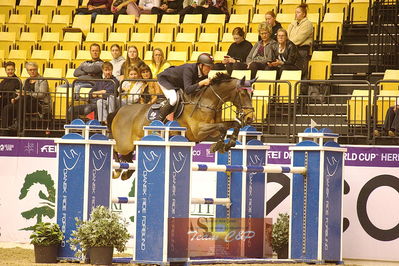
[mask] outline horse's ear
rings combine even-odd
[[[243,76],[242,80],[241,78],[240,84],[241,86],[245,86],[245,76]]]
[[[249,81],[251,85],[255,82],[257,82],[255,81],[259,78],[258,77],[254,77],[256,78],[252,79]]]

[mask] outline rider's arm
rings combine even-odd
[[[197,74],[196,73],[191,67],[186,67],[185,69],[184,67],[183,73],[184,91],[188,94],[195,93],[193,92],[199,91],[200,87],[199,83],[194,83],[193,85],[193,76]]]

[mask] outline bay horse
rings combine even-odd
[[[218,138],[219,140],[211,146],[211,151],[225,152],[235,145],[239,130],[243,126],[252,122],[254,117],[254,110],[251,99],[251,91],[248,89],[254,81],[239,80],[222,73],[217,73],[215,77],[211,80],[210,85],[203,88],[198,93],[191,95],[184,94],[183,98],[184,109],[181,115],[177,120],[181,127],[187,127],[186,136],[189,141],[198,142],[211,138]],[[111,127],[112,135],[116,142],[114,149],[121,157],[115,156],[115,160],[121,160],[127,162],[131,162],[134,149],[134,141],[139,140],[144,136],[143,126],[149,125],[146,115],[150,107],[148,104],[123,105],[116,113],[109,115],[108,123]],[[238,118],[234,121],[222,121],[223,104],[230,102],[237,108],[236,114]],[[224,143],[224,139],[229,128],[234,128],[234,132],[228,143]],[[123,173],[122,178],[124,180],[129,178],[134,171],[128,170]],[[113,174],[113,178],[118,178],[123,170],[115,170]]]

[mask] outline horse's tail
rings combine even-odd
[[[111,131],[111,127],[113,120],[120,108],[118,108],[113,112],[108,114],[107,119],[107,126],[110,132],[112,133]]]

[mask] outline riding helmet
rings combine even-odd
[[[213,66],[214,64],[214,60],[212,56],[208,53],[203,53],[201,54],[200,54],[197,60],[197,63],[202,64],[209,66]]]

